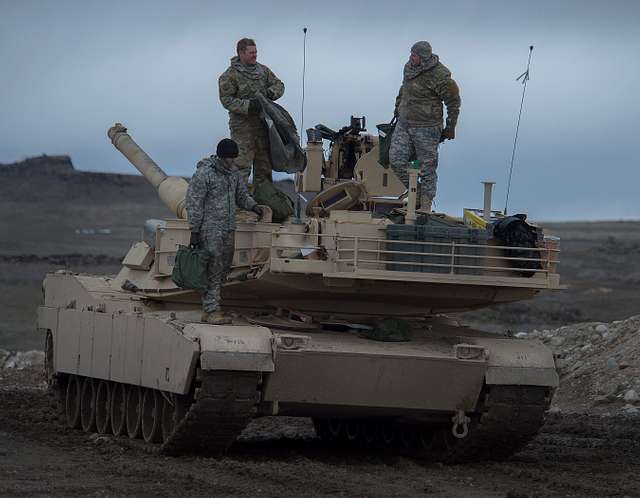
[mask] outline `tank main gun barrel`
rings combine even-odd
[[[168,176],[129,135],[126,128],[120,123],[116,123],[107,133],[115,148],[119,150],[140,172],[156,190],[160,198],[178,218],[187,219],[187,212],[185,206],[185,199],[188,186],[187,181],[180,177]]]

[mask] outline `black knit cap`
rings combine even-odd
[[[216,151],[216,156],[219,158],[234,158],[238,157],[239,153],[238,147],[235,141],[225,138],[218,143]]]

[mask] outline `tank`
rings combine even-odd
[[[441,313],[467,310],[529,298],[542,291],[561,289],[557,266],[560,242],[525,222],[524,216],[506,217],[490,210],[490,188],[483,209],[465,209],[461,217],[416,210],[415,172],[408,194],[390,169],[381,166],[379,137],[366,134],[364,118],[352,118],[349,125],[336,132],[321,124],[308,131],[307,168],[296,176],[296,190],[308,200],[298,215],[280,224],[257,220],[255,214],[239,211],[233,268],[223,289],[223,309],[233,317],[233,324],[216,326],[200,322],[200,294],[176,287],[171,278],[177,246],[188,244],[190,233],[184,203],[187,181],[167,175],[133,140],[120,123],[107,131],[112,143],[146,178],[176,218],[146,222],[142,241],[134,241],[116,276],[93,276],[60,271],[47,274],[44,283],[44,304],[38,308],[37,326],[46,338],[46,372],[48,384],[58,395],[62,419],[68,427],[142,440],[160,452],[173,455],[197,452],[218,456],[227,450],[254,416],[311,417],[320,439],[397,451],[418,457],[458,462],[508,457],[529,441],[540,428],[558,382],[553,354],[541,342],[485,333],[465,327]],[[323,157],[323,140],[329,140],[329,157]]]

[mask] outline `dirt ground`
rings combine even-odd
[[[310,496],[327,495],[350,496],[451,496],[474,497],[575,496],[640,496],[640,419],[623,416],[590,416],[578,413],[550,414],[546,425],[538,437],[523,450],[505,462],[490,462],[453,466],[424,462],[395,455],[324,446],[316,437],[309,419],[263,418],[252,423],[226,457],[220,459],[196,457],[169,458],[148,453],[137,441],[88,434],[62,427],[51,415],[52,400],[45,390],[40,373],[34,369],[0,371],[0,496],[121,496],[209,496],[213,495]]]

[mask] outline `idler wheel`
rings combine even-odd
[[[80,402],[81,424],[83,431],[88,433],[96,431],[96,382],[91,377],[85,377],[83,382]]]
[[[95,415],[96,419],[96,425],[97,431],[101,434],[107,434],[110,430],[110,412],[111,386],[107,381],[101,380],[98,384],[96,392],[96,411]]]
[[[79,428],[81,425],[80,406],[81,392],[81,382],[79,377],[75,375],[71,375],[68,380],[66,389],[65,400],[65,417],[67,426],[71,428]]]
[[[141,427],[142,397],[142,389],[138,386],[129,386],[126,401],[126,424],[128,437],[132,439],[140,438],[141,434]]]
[[[144,389],[142,405],[142,414],[141,418],[143,439],[148,443],[156,443],[161,441],[162,398],[160,394],[154,389]]]
[[[172,395],[162,396],[162,417],[161,424],[162,440],[167,441],[179,423],[184,417],[188,411],[189,405],[188,397],[179,395],[171,394]]]
[[[111,394],[110,405],[110,417],[112,433],[116,436],[121,436],[125,434],[127,430],[126,423],[126,410],[127,388],[126,384],[116,383],[113,387]]]

